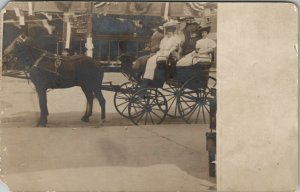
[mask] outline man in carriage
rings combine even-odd
[[[150,41],[144,51],[148,53],[148,54],[145,55],[138,58],[138,60],[137,58],[133,64],[132,69],[138,73],[137,76],[141,76],[144,73],[146,64],[148,59],[156,53],[159,49],[159,47],[160,43],[164,36],[164,31],[163,26],[159,26],[156,30],[151,37]]]

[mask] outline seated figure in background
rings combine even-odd
[[[190,53],[195,50],[196,42],[201,39],[201,35],[199,31],[198,31],[200,27],[198,23],[195,21],[189,21],[191,22],[187,22],[186,29],[186,37],[187,35],[186,41],[183,46],[183,48],[182,55],[184,56]]]
[[[149,53],[149,54],[142,56],[135,60],[132,67],[133,70],[138,73],[137,75],[139,76],[143,74],[144,73],[146,64],[148,59],[156,53],[159,49],[159,47],[160,43],[164,36],[164,31],[162,26],[159,26],[155,32],[153,34],[148,45],[147,46],[144,50],[145,51]]]

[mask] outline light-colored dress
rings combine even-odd
[[[147,60],[146,69],[145,68],[144,78],[153,80],[157,61],[165,60],[170,56],[171,52],[179,47],[181,40],[177,35],[174,35],[170,37],[165,36],[161,41],[160,46],[160,50],[154,55]]]
[[[185,56],[177,62],[176,66],[189,66],[197,63],[198,62],[211,62],[211,55],[208,53],[197,53],[194,51],[189,54]],[[208,38],[204,38],[206,39],[201,39],[196,42],[196,49],[199,49],[199,51],[203,50],[207,50],[209,49],[213,50],[216,46],[216,42]]]

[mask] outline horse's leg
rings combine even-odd
[[[37,89],[38,96],[39,100],[40,112],[40,118],[38,123],[37,126],[41,127],[45,127],[47,123],[47,117],[49,113],[48,114],[47,104],[47,100],[46,89]]]
[[[101,111],[101,116],[102,124],[105,120],[105,104],[106,102],[103,95],[100,87],[98,88],[96,88],[94,92],[95,96],[97,99],[100,105]]]
[[[85,113],[81,119],[84,122],[89,122],[89,118],[92,114],[93,104],[93,92],[82,87],[82,89],[86,97],[87,101],[86,109]]]

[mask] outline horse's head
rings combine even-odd
[[[13,65],[17,65],[20,70],[20,68],[23,69],[27,67],[25,66],[31,66],[32,64],[32,60],[30,46],[30,41],[29,37],[23,34],[21,35],[19,35],[4,51],[3,58],[3,62],[6,63],[7,66]]]

